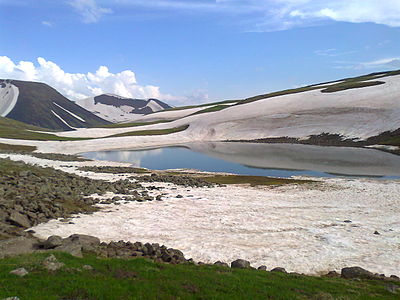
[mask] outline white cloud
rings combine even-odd
[[[356,70],[365,69],[374,69],[384,71],[388,69],[400,69],[400,57],[393,57],[389,58],[386,58],[380,59],[364,62],[345,62],[347,61],[336,62],[338,65],[334,68],[343,69],[352,69]]]
[[[41,24],[45,26],[52,27],[53,25],[54,24],[48,21],[42,21]]]
[[[395,27],[400,26],[400,0],[394,0],[293,0],[218,0],[205,2],[197,0],[176,1],[168,0],[115,0],[116,5],[123,5],[149,7],[155,9],[187,10],[189,11],[225,13],[246,16],[245,20],[237,18],[233,20],[248,24],[252,27],[249,31],[266,31],[283,30],[300,26],[309,26],[325,20],[342,21],[355,23],[370,22]]]
[[[96,2],[95,0],[70,0],[69,3],[75,10],[77,12],[82,16],[84,24],[85,23],[95,23],[99,21],[105,14],[108,14],[112,13],[112,10],[108,8],[104,8],[99,6]]]
[[[70,99],[75,100],[106,93],[111,93],[126,97],[139,98],[155,98],[176,104],[185,104],[197,102],[207,99],[207,95],[203,93],[196,93],[192,95],[184,96],[175,96],[168,94],[161,93],[159,87],[151,85],[139,85],[134,72],[130,70],[126,70],[118,73],[113,73],[105,66],[100,66],[95,72],[81,73],[68,73],[55,63],[40,57],[37,60],[37,64],[27,61],[21,61],[15,64],[8,56],[0,56],[0,78],[43,82],[51,86]]]

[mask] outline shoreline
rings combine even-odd
[[[247,259],[254,265],[266,264],[270,267],[285,267],[290,271],[296,271],[314,275],[341,268],[336,263],[338,253],[345,251],[351,257],[349,250],[358,248],[363,244],[369,250],[396,243],[396,232],[400,231],[400,226],[388,215],[387,225],[369,222],[372,213],[382,217],[382,212],[370,202],[365,203],[351,199],[348,204],[352,210],[347,207],[347,213],[345,202],[337,203],[342,198],[348,199],[357,196],[362,190],[367,191],[370,200],[377,200],[377,195],[372,192],[378,189],[378,193],[395,195],[399,180],[350,179],[336,178],[332,179],[318,178],[318,183],[310,186],[251,187],[243,185],[211,188],[187,188],[165,183],[140,183],[146,186],[155,186],[167,193],[162,202],[128,203],[100,205],[103,209],[90,215],[81,215],[72,219],[73,224],[67,224],[54,220],[38,225],[34,230],[44,238],[56,234],[66,237],[70,233],[81,233],[98,236],[98,223],[108,220],[115,225],[106,224],[110,227],[98,237],[104,241],[119,240],[163,243],[183,251],[185,255],[192,256],[196,261],[214,262],[218,260],[228,262],[239,257]],[[113,181],[130,177],[132,174],[112,174],[88,172],[77,170],[80,166],[109,166],[126,167],[131,164],[101,161],[73,162],[51,161],[14,153],[13,160],[22,159],[26,162],[54,168],[94,179]],[[239,249],[230,248],[233,256],[214,256],[207,252],[218,253],[228,247],[229,243],[235,241],[235,234],[237,239],[261,245],[270,244],[267,253],[251,254],[247,256],[248,248]],[[367,262],[358,263],[357,258],[347,259],[348,263],[340,266],[357,265],[376,272],[399,275],[397,271],[388,266],[379,269],[379,262],[370,257],[372,264]],[[307,253],[314,251],[325,259],[330,257],[331,261],[320,262],[326,267],[314,268],[311,263],[315,258],[309,258],[311,264],[308,270],[296,268],[295,264],[307,265]],[[196,237],[194,233],[204,231],[210,237],[218,236],[218,233],[210,231],[216,224],[225,225],[218,228],[218,232],[224,233],[221,240],[207,246],[203,237]],[[263,236],[258,227],[243,228],[247,224],[268,226],[271,222],[280,225],[273,229],[267,230],[268,234],[260,239],[253,239],[251,230]],[[393,259],[400,262],[400,256],[390,257],[393,252],[389,246],[381,252],[374,253],[382,260],[395,265]],[[200,222],[198,227],[185,232],[189,220],[201,220],[205,212],[209,218],[211,213],[217,214],[205,223]],[[223,207],[233,207],[237,208],[236,212],[251,211],[243,220],[231,218],[236,213],[226,211]],[[267,197],[272,204],[261,215],[257,212],[265,207],[253,199]],[[321,211],[312,211],[312,206],[319,206],[326,210],[325,218],[321,215],[307,215],[306,212],[321,213]],[[363,204],[366,209],[369,203],[373,208],[367,219],[359,206]],[[167,223],[168,219],[177,220],[186,213],[190,216],[178,223]],[[346,243],[351,242],[353,238],[360,239],[361,244],[346,247]],[[325,205],[317,198],[329,194],[333,197],[324,199],[328,201]],[[384,230],[391,221],[396,227],[393,232]],[[299,236],[310,246],[299,247]],[[387,205],[391,210],[396,209],[395,202],[388,201]],[[161,240],[160,226],[165,232],[173,227],[172,233],[164,232],[164,236]],[[373,235],[373,226],[377,226],[381,235]],[[280,240],[289,240],[292,245],[280,245]],[[336,246],[328,245],[331,239],[339,241]],[[188,238],[194,240],[189,244],[181,244]],[[228,228],[240,228],[235,232],[225,231]],[[275,217],[268,220],[262,220],[269,214]],[[355,237],[350,234],[349,230],[359,232]],[[136,228],[135,234],[129,233],[129,228]],[[385,240],[383,244],[375,243],[377,239]],[[336,219],[329,219],[330,214],[336,214]],[[136,220],[132,224],[126,221],[132,218]],[[291,249],[299,249],[299,253],[295,254]],[[317,227],[306,227],[316,222]],[[223,215],[230,216],[226,219],[220,220]],[[351,223],[344,223],[348,218],[352,219]],[[128,215],[120,212],[124,210],[129,211]],[[195,241],[203,238],[203,244]],[[295,203],[304,205],[296,208]],[[366,246],[370,243],[380,246]],[[281,212],[292,211],[289,215]],[[122,229],[123,234],[115,234]],[[278,248],[286,246],[286,251]],[[338,209],[334,212],[335,202]],[[154,189],[154,195],[160,191]],[[0,153],[0,158],[7,155]],[[201,209],[193,210],[194,206]],[[241,228],[246,232],[240,232]]]

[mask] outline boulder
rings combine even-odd
[[[81,245],[78,243],[69,242],[71,243],[64,243],[64,241],[62,245],[55,248],[55,250],[69,253],[70,254],[73,256],[82,258],[83,257],[82,252],[82,245]]]
[[[287,273],[287,272],[284,268],[280,267],[277,267],[273,269],[272,268],[271,272],[276,272]]]
[[[215,265],[225,267],[229,267],[229,265],[227,263],[219,261],[218,261],[213,264]]]
[[[240,269],[250,268],[251,266],[250,267],[250,262],[242,259],[238,259],[232,262],[231,263],[231,268],[242,268]]]
[[[9,222],[20,227],[28,228],[31,227],[31,224],[27,216],[24,215],[16,211],[12,211],[9,216],[8,219]]]
[[[375,279],[376,277],[374,274],[360,267],[356,267],[351,267],[343,268],[341,271],[341,277],[348,279],[352,279],[356,278],[361,279]]]
[[[266,271],[267,269],[268,268],[264,265],[262,265],[257,268],[259,270]]]
[[[30,273],[24,268],[19,268],[11,271],[10,270],[10,274],[12,274],[16,275],[20,277],[23,277],[27,275],[28,274]]]
[[[61,268],[66,264],[63,263],[58,261],[56,257],[52,254],[46,258],[42,263],[45,268],[50,271],[55,271]]]
[[[60,236],[55,235],[48,237],[48,239],[44,242],[42,243],[42,247],[46,249],[53,249],[57,247],[62,245],[63,241],[63,240]]]
[[[34,252],[39,241],[35,238],[19,237],[15,237],[17,238],[13,238],[5,240],[1,240],[0,243],[0,258],[8,256],[15,256],[17,255],[30,253]]]

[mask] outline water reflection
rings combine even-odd
[[[209,142],[205,143],[192,143],[177,147],[169,147],[158,149],[91,152],[83,154],[85,157],[105,160],[129,162],[136,166],[140,166],[155,169],[189,168],[207,171],[226,172],[241,174],[288,177],[293,175],[332,176],[336,174],[352,176],[370,176],[400,178],[400,156],[395,155],[377,150],[360,148],[331,147],[291,144],[266,144],[244,143]]]

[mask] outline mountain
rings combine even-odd
[[[44,83],[14,80],[0,80],[0,116],[12,119],[32,125],[50,129],[67,131],[77,128],[84,128],[109,124],[109,122],[97,116],[66,98],[53,88]]]
[[[103,94],[101,95],[76,101],[77,104],[90,111],[102,118],[112,122],[117,122],[132,121],[141,116],[141,115],[145,115],[171,108],[168,104],[156,99],[148,99],[148,100],[128,98],[110,94]]]

